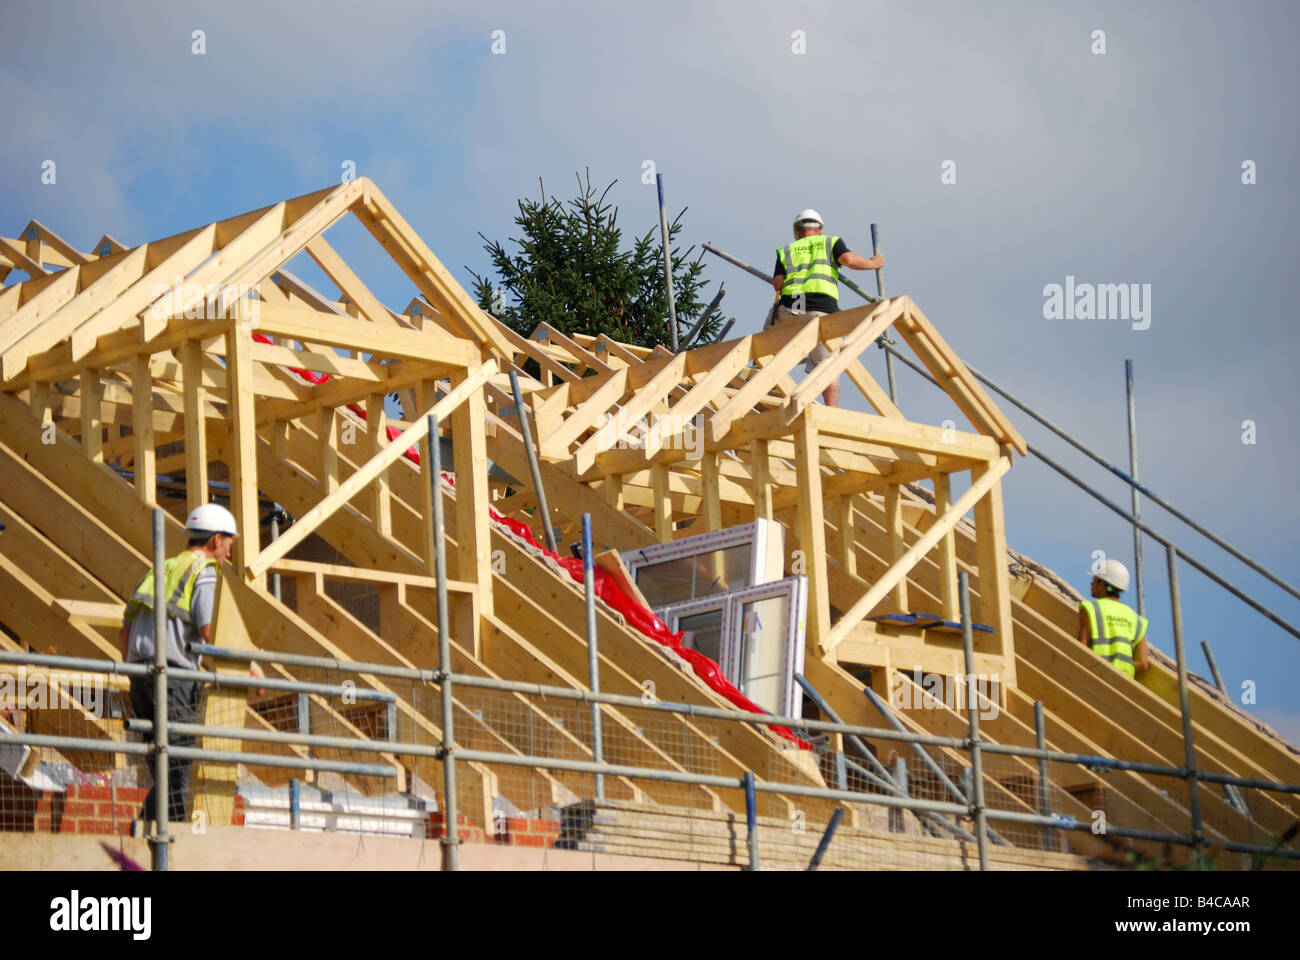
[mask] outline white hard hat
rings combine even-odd
[[[1101,572],[1093,574],[1097,578],[1121,591],[1127,590],[1130,582],[1130,575],[1128,570],[1123,564],[1116,560],[1107,558],[1104,563]]]
[[[205,503],[196,508],[188,515],[185,526],[190,533],[207,534],[221,533],[233,536],[237,535],[236,520],[229,510],[215,503]]]
[[[795,218],[793,224],[796,229],[802,224],[810,222],[822,227],[824,223],[817,211],[810,208],[802,211]]]

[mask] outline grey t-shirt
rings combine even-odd
[[[186,623],[176,617],[166,617],[166,658],[169,665],[193,669],[199,669],[199,657],[188,655],[185,644],[202,642],[198,630],[212,622],[217,574],[215,567],[207,567],[198,576],[193,589],[191,604],[192,623]],[[127,659],[131,662],[153,661],[155,656],[153,621],[153,610],[143,606],[138,612],[130,627]]]

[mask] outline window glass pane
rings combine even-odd
[[[685,645],[697,650],[716,662],[720,657],[722,633],[723,609],[679,617],[677,625],[678,630],[688,631],[688,636],[684,638]]]
[[[783,699],[790,680],[787,674],[787,635],[790,604],[786,595],[744,603],[742,609],[740,655],[739,659],[740,675],[737,685],[750,699],[772,713],[782,713]]]
[[[722,593],[749,585],[752,549],[748,543],[734,547],[638,567],[636,575],[636,584],[652,608]]]

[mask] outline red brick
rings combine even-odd
[[[121,802],[116,803],[100,801],[97,805],[96,813],[100,816],[122,818],[122,817],[131,818],[140,810],[139,806]]]
[[[113,800],[113,788],[106,786],[73,785],[68,787],[68,797],[86,800]]]
[[[525,834],[516,834],[511,839],[512,844],[517,846],[530,847],[547,848],[552,845],[552,841],[544,837]]]
[[[75,800],[71,800],[64,805],[63,812],[64,817],[94,817],[98,812],[95,802],[90,802]]]
[[[114,833],[111,821],[91,818],[76,821],[76,832],[80,834],[110,834]],[[73,832],[68,829],[63,832]]]
[[[232,825],[245,825],[245,812],[244,799],[242,795],[236,794],[234,800],[232,819]]]

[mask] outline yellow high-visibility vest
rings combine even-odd
[[[1130,678],[1136,678],[1133,656],[1136,648],[1145,638],[1149,622],[1124,603],[1111,597],[1082,601],[1081,608],[1088,616],[1092,650]]]
[[[176,617],[186,623],[192,623],[191,607],[194,586],[200,573],[208,567],[217,568],[217,560],[208,557],[199,551],[188,550],[167,560],[165,564],[164,596],[169,598],[166,605],[168,615]],[[131,623],[141,608],[153,609],[154,600],[154,573],[152,567],[133,593],[128,602],[125,617],[127,623]]]
[[[839,238],[835,236],[814,235],[805,237],[777,250],[779,261],[785,270],[784,281],[781,291],[782,296],[797,296],[800,292],[808,295],[821,294],[838,301],[838,267],[831,255],[834,247]]]

